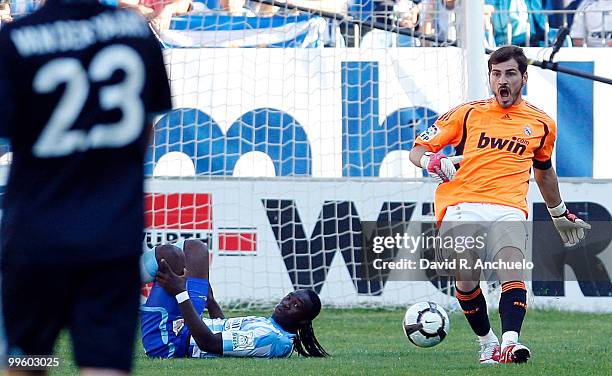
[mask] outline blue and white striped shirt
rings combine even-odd
[[[291,354],[293,347],[293,339],[295,335],[284,330],[271,318],[258,317],[253,316],[224,319],[203,319],[203,321],[213,333],[221,333],[223,341],[223,356],[238,357],[258,357],[265,358],[286,357]],[[189,350],[189,356],[199,358],[216,357],[217,355],[208,353],[199,349],[193,338],[191,338]]]

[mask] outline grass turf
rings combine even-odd
[[[433,348],[420,349],[408,342],[401,329],[402,311],[396,310],[334,309],[324,309],[314,325],[316,334],[319,340],[332,357],[324,359],[306,359],[294,355],[288,359],[181,359],[163,360],[146,358],[139,341],[137,341],[134,375],[166,374],[183,375],[315,375],[469,375],[612,375],[612,314],[592,314],[529,310],[520,339],[532,349],[532,358],[527,364],[515,365],[479,366],[476,360],[478,345],[465,319],[461,314],[452,314],[450,334],[443,343]],[[52,370],[52,374],[76,374],[68,337],[64,333],[57,345],[56,354],[64,360],[60,368]],[[496,312],[491,314],[493,329],[499,334],[499,319]],[[247,315],[243,312],[226,312],[227,317]],[[247,314],[261,314],[256,311]]]

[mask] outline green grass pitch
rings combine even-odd
[[[401,329],[403,311],[394,310],[340,309],[324,309],[314,325],[317,337],[332,357],[324,359],[306,359],[294,355],[288,359],[194,359],[152,360],[145,357],[139,339],[137,343],[134,374],[139,375],[272,375],[428,375],[592,375],[612,375],[612,314],[592,314],[529,310],[520,339],[532,349],[532,358],[529,363],[521,365],[500,365],[484,367],[477,364],[477,342],[462,314],[452,313],[450,334],[443,343],[433,348],[420,349],[408,342]],[[56,352],[64,361],[63,366],[51,372],[56,375],[76,374],[68,338],[65,334],[58,343]],[[497,312],[491,312],[492,326],[499,334],[499,320]],[[261,314],[261,312],[226,312],[227,317]]]

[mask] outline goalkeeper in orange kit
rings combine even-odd
[[[574,246],[584,237],[589,225],[568,211],[560,195],[557,177],[551,161],[557,131],[555,122],[543,112],[523,99],[520,92],[527,81],[527,58],[518,46],[505,46],[494,52],[488,60],[489,81],[494,97],[460,105],[439,117],[436,122],[418,137],[410,154],[411,162],[424,169],[439,182],[435,195],[435,214],[441,233],[457,233],[457,222],[487,223],[488,238],[486,248],[481,256],[485,261],[511,263],[523,261],[526,248],[527,230],[524,224],[528,211],[526,198],[532,166],[538,186],[550,213],[554,224],[566,246]],[[479,274],[456,274],[456,295],[470,325],[480,340],[480,364],[511,363],[524,363],[530,358],[530,350],[518,340],[527,305],[526,290],[522,270],[501,269],[496,271],[502,290],[499,303],[502,331],[501,346],[490,326],[485,298],[479,286]],[[457,157],[448,157],[438,152],[448,145],[455,146]],[[454,166],[460,162],[460,170]]]

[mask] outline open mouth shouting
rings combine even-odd
[[[513,99],[512,96],[512,92],[511,92],[509,87],[505,86],[503,86],[499,88],[498,93],[498,99],[501,103],[506,105],[511,104]]]
[[[500,99],[504,102],[508,102],[512,100],[511,96],[511,92],[509,88],[505,86],[499,89],[499,95]]]

